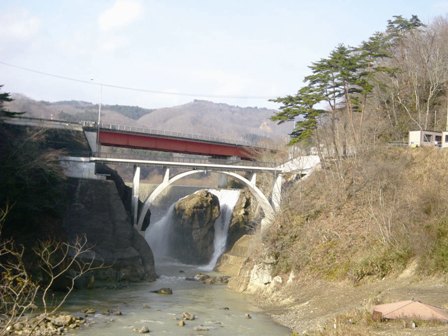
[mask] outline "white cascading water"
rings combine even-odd
[[[210,271],[214,268],[218,259],[225,251],[229,226],[232,215],[232,213],[240,194],[240,190],[229,190],[223,189],[219,190],[211,189],[208,191],[210,192],[218,197],[220,204],[220,215],[216,220],[214,226],[215,231],[214,238],[214,252],[210,261],[207,265],[202,266],[200,270]],[[169,255],[169,234],[172,223],[175,203],[170,206],[170,207],[164,216],[156,222],[152,223],[146,231],[145,238],[150,246],[156,259],[159,259],[168,255]]]
[[[172,224],[172,220],[174,212],[175,202],[169,208],[163,217],[158,220],[157,222],[150,224],[145,234],[145,238],[151,248],[155,258],[159,259],[158,258],[166,256],[168,252],[168,235]]]
[[[229,226],[233,211],[240,194],[240,190],[228,190],[224,189],[218,190],[210,189],[209,192],[210,192],[218,197],[220,204],[220,216],[216,220],[214,226],[215,231],[214,238],[214,252],[211,259],[209,263],[200,269],[207,271],[212,271],[216,264],[219,257],[225,252],[228,232]]]

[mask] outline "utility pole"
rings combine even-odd
[[[447,103],[447,116],[446,127],[445,131],[448,131],[448,101]]]
[[[101,117],[102,99],[102,94],[103,86],[100,82],[99,102],[98,109],[97,132],[97,156],[100,156],[101,147],[100,140],[100,129]]]

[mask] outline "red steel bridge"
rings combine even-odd
[[[98,124],[90,121],[72,122],[57,120],[20,117],[8,118],[7,123],[25,126],[35,126],[45,128],[54,128],[84,131],[92,151],[96,154],[100,153],[101,146],[107,146],[167,152],[200,155],[221,158],[236,157],[245,160],[254,160],[254,155],[263,150],[268,150],[275,151],[275,149],[262,146],[240,140],[231,140],[218,138],[195,134],[188,134],[170,131],[163,131],[154,129],[108,124],[104,123]]]
[[[177,153],[201,155],[216,157],[237,157],[246,160],[253,160],[256,153],[264,148],[247,143],[238,142],[197,135],[160,131],[147,129],[129,128],[122,126],[110,125],[102,124],[99,130],[99,144],[102,146],[108,146],[150,150]]]

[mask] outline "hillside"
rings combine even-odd
[[[448,196],[446,188],[439,188],[448,182],[448,177],[444,169],[448,160],[448,152],[435,148],[393,148],[384,146],[344,161],[339,168],[339,175],[334,174],[334,166],[316,172],[305,181],[293,185],[287,190],[281,214],[277,217],[269,236],[269,250],[277,260],[275,270],[279,273],[294,271],[308,277],[317,277],[329,280],[351,280],[355,285],[372,278],[381,279],[386,276],[403,271],[413,259],[418,265],[417,270],[420,274],[445,274],[448,270],[448,236],[447,223],[448,206],[445,201]]]
[[[201,100],[197,100],[183,105],[156,109],[149,109],[136,106],[110,105],[103,105],[101,117],[103,123],[108,123],[162,130],[232,139],[257,140],[265,138],[277,140],[285,138],[291,128],[290,124],[277,125],[268,119],[276,112],[270,109],[253,107],[241,107]],[[98,117],[98,106],[88,102],[76,101],[64,101],[54,102],[36,101],[22,95],[13,94],[14,101],[8,104],[8,109],[12,111],[21,111],[26,112],[26,116],[41,118],[49,118],[72,121],[88,120],[96,121]]]
[[[372,321],[372,307],[377,304],[414,299],[439,307],[447,308],[448,240],[448,212],[446,183],[448,178],[444,168],[448,161],[448,151],[436,148],[398,148],[385,145],[359,155],[317,170],[307,179],[287,182],[283,196],[282,209],[259,245],[260,237],[238,241],[223,260],[228,262],[218,270],[235,275],[231,283],[232,289],[256,294],[257,298],[276,320],[296,331],[292,335],[334,336],[347,335],[447,335],[447,323],[425,322],[414,319],[417,328],[411,330],[404,321]]]

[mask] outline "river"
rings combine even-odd
[[[249,297],[233,292],[224,285],[207,285],[200,282],[187,280],[199,272],[197,267],[185,265],[174,262],[166,261],[156,269],[160,276],[157,281],[150,283],[131,284],[121,289],[95,289],[78,291],[70,297],[65,309],[72,312],[78,312],[88,308],[96,309],[96,314],[89,316],[90,326],[75,331],[77,335],[128,335],[135,334],[133,330],[148,326],[151,335],[290,335],[290,330],[274,322],[251,302]],[[195,315],[196,319],[191,321],[187,320],[185,326],[181,327],[178,323],[184,311]],[[173,290],[173,295],[162,295],[150,292],[167,286]],[[122,315],[107,314],[108,310],[113,312],[120,311]]]
[[[132,330],[147,327],[152,335],[290,335],[290,330],[275,323],[251,302],[250,297],[233,292],[224,285],[207,285],[197,281],[190,281],[198,273],[212,270],[219,256],[224,250],[228,226],[233,208],[239,196],[239,191],[231,190],[210,190],[220,199],[221,215],[215,223],[215,252],[209,264],[201,267],[181,264],[165,256],[168,252],[166,237],[170,224],[173,208],[173,202],[193,191],[189,188],[176,187],[166,197],[160,208],[153,207],[152,223],[147,231],[147,239],[156,257],[156,271],[159,276],[156,282],[146,283],[130,284],[120,289],[95,289],[76,291],[70,298],[65,306],[66,311],[75,312],[83,311],[87,308],[93,308],[97,313],[88,317],[89,326],[75,332],[79,335],[130,335],[136,332]],[[196,319],[185,321],[185,326],[178,326],[184,312],[195,315]],[[162,295],[151,292],[166,287],[173,289],[173,295]],[[123,315],[115,315],[118,310]],[[213,275],[217,273],[206,272]]]

